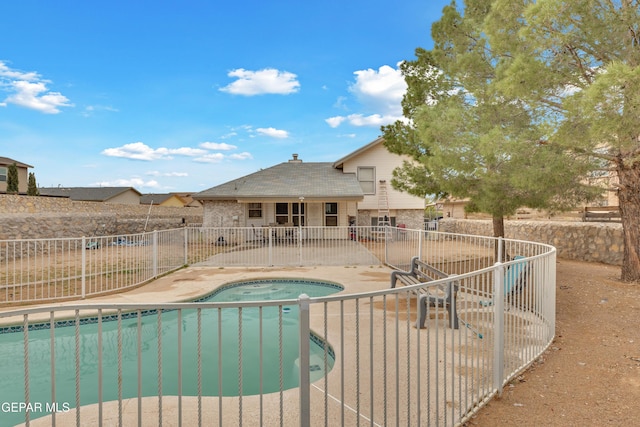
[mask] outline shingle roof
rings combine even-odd
[[[140,198],[140,204],[145,204],[147,205],[152,203],[158,205],[173,197],[179,197],[173,194],[169,193],[163,193],[165,194],[157,193],[149,193],[147,194],[143,194]]]
[[[81,201],[106,201],[127,191],[131,190],[141,195],[138,191],[131,187],[72,187],[68,188],[54,187],[48,188],[39,188],[40,195],[54,197],[68,197],[72,200]]]
[[[348,160],[358,155],[383,142],[385,140],[381,137],[380,137],[368,144],[350,153],[333,163],[333,168],[341,168],[344,163]]]
[[[24,163],[5,157],[0,157],[0,165],[5,166],[12,165],[10,164],[16,163],[16,166],[26,168],[33,168],[33,166]]]
[[[297,200],[301,197],[320,200],[337,199],[362,200],[364,195],[355,175],[333,168],[332,163],[296,162],[290,161],[276,165],[208,189],[193,195],[193,199],[202,200],[283,199],[290,199]]]

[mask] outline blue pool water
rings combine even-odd
[[[260,355],[258,348],[260,337],[260,313],[258,308],[243,308],[240,316],[237,309],[224,309],[220,311],[221,329],[217,310],[201,310],[201,386],[203,395],[238,396],[242,386],[242,395],[260,394]],[[98,402],[98,326],[95,319],[83,319],[79,341],[80,355],[76,362],[76,347],[75,328],[60,326],[55,327],[55,363],[56,397],[51,397],[51,368],[50,331],[46,325],[35,326],[29,333],[29,355],[30,401],[41,405],[30,414],[32,419],[49,414],[45,408],[56,402],[60,408],[76,406],[75,387],[76,364],[80,369],[80,404],[84,405]],[[298,386],[298,306],[291,306],[262,308],[262,393],[279,391],[281,376],[283,390]],[[178,395],[178,328],[182,328],[182,395],[197,395],[198,391],[198,318],[196,310],[183,310],[179,325],[177,311],[163,312],[161,316],[162,366],[162,395]],[[338,285],[318,281],[285,279],[276,281],[262,280],[230,284],[197,301],[255,301],[293,299],[304,293],[312,297],[329,295],[343,289]],[[0,425],[12,425],[24,421],[24,410],[15,411],[5,403],[24,402],[24,340],[22,332],[10,332],[10,328],[0,328],[0,406]],[[158,313],[150,312],[141,317],[142,396],[155,396],[159,394],[158,377]],[[122,398],[132,398],[138,396],[138,318],[133,316],[122,320]],[[118,396],[118,322],[103,317],[102,330],[103,401],[116,400]],[[319,338],[311,335],[310,381],[315,381],[325,376],[325,351],[327,356],[327,371],[333,367],[333,350]],[[280,317],[282,317],[282,376],[278,368],[280,355]],[[242,353],[242,381],[239,385],[239,357]],[[222,378],[218,377],[218,365],[222,366]],[[222,360],[219,359],[219,342],[222,349]]]

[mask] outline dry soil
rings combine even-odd
[[[557,303],[556,336],[550,347],[534,365],[505,388],[501,396],[494,399],[466,424],[470,426],[640,426],[640,284],[629,284],[619,281],[620,267],[565,260],[559,260],[557,266]]]

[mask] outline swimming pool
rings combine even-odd
[[[287,389],[298,387],[298,350],[299,342],[297,306],[284,304],[278,306],[213,309],[193,309],[165,311],[160,315],[152,309],[138,318],[137,313],[123,313],[121,332],[119,337],[117,317],[104,315],[102,323],[102,401],[118,399],[118,364],[122,366],[122,399],[138,397],[138,341],[141,349],[141,396],[159,395],[158,372],[159,359],[162,366],[162,395],[179,395],[178,366],[182,367],[181,394],[197,395],[199,386],[205,396],[232,396],[274,392]],[[55,328],[55,364],[56,402],[76,407],[75,387],[76,369],[80,371],[80,405],[98,402],[99,343],[97,319],[82,319],[78,341],[80,351],[76,360],[76,339],[74,321],[57,321]],[[229,283],[196,302],[292,300],[304,293],[312,297],[324,296],[343,290],[341,286],[334,283],[303,279],[267,279]],[[0,328],[0,399],[4,402],[24,402],[24,367],[14,363],[24,358],[24,335],[9,328]],[[54,401],[51,396],[51,364],[50,331],[48,323],[29,327],[29,357],[30,401],[44,404]],[[322,378],[334,365],[333,349],[318,336],[311,336],[310,376],[312,382]],[[13,414],[0,412],[2,423],[13,424],[24,421],[24,413]],[[44,411],[30,415],[32,419],[49,414]],[[177,346],[179,328],[182,343],[180,353]],[[122,348],[122,360],[118,360],[118,345]],[[270,367],[279,365],[282,357],[282,371]],[[162,341],[162,352],[158,354],[158,340]],[[199,345],[202,356],[201,362],[197,358]],[[198,323],[202,334],[198,341]],[[198,382],[198,365],[202,371]]]

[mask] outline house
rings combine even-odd
[[[382,144],[383,140],[380,138],[335,162],[303,162],[296,153],[290,160],[194,194],[193,198],[201,202],[204,208],[203,226],[208,227],[256,227],[269,225],[316,226],[348,226],[351,222],[357,225],[402,224],[411,228],[422,228],[424,219],[424,199],[400,192],[391,188],[392,171],[408,158],[391,153]]]
[[[376,225],[387,216],[391,226],[402,224],[409,228],[422,230],[424,223],[425,198],[398,191],[392,188],[391,181],[394,169],[401,167],[404,161],[412,161],[410,157],[393,154],[386,149],[383,138],[379,138],[333,163],[333,167],[347,173],[355,173],[364,193],[364,199],[357,206],[358,215],[357,220],[358,225]]]
[[[139,203],[145,205],[150,205],[174,207],[185,207],[185,202],[182,198],[175,194],[169,193],[162,194],[156,193],[151,194],[145,194],[140,197]]]
[[[39,190],[41,196],[56,197],[61,197],[68,198],[74,201],[86,201],[119,204],[132,204],[136,205],[140,204],[140,199],[142,194],[132,187],[47,187],[41,187]]]
[[[26,194],[28,187],[28,169],[33,167],[33,166],[5,157],[0,157],[0,194],[6,193],[7,189],[8,170],[11,165],[15,163],[17,168],[18,176],[18,192],[21,194]]]
[[[175,193],[170,193],[177,196],[184,201],[184,207],[197,207],[201,208],[202,204],[198,201],[194,199],[193,198],[193,193],[177,192],[173,192]]]

